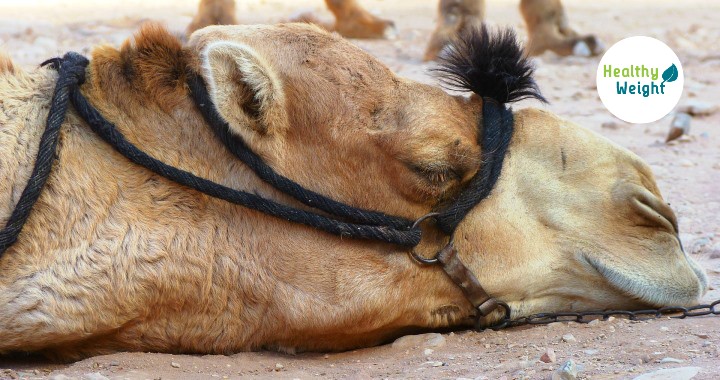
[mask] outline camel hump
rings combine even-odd
[[[445,88],[460,91],[470,91],[484,98],[491,98],[501,103],[508,103],[529,98],[534,98],[546,103],[533,77],[534,65],[519,42],[513,29],[507,28],[491,31],[484,25],[478,27],[469,27],[459,34],[456,39],[441,52],[439,59],[438,66],[433,70]]]

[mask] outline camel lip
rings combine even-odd
[[[611,287],[638,304],[636,309],[664,307],[667,306],[687,306],[697,303],[707,291],[707,279],[701,269],[696,268],[691,259],[683,252],[686,261],[696,278],[698,286],[695,294],[690,297],[679,297],[677,293],[677,287],[673,287],[667,286],[664,292],[658,297],[658,288],[651,286],[656,284],[648,284],[641,281],[647,279],[634,280],[625,273],[608,266],[599,259],[593,257],[582,251],[578,256],[585,263],[603,277]],[[668,283],[664,285],[673,285]]]

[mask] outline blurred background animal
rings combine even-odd
[[[573,55],[585,56],[598,55],[603,51],[603,46],[597,37],[591,34],[581,34],[570,27],[561,0],[520,0],[520,10],[526,24],[528,33],[527,50],[530,55],[538,55],[548,50],[562,56]],[[315,23],[330,31],[335,31],[347,38],[392,38],[396,35],[395,22],[374,15],[361,6],[356,0],[325,0],[327,7],[335,16],[334,24],[323,22],[311,14],[304,14],[293,20]],[[424,55],[424,60],[434,60],[440,51],[462,31],[470,27],[476,27],[484,22],[486,11],[485,0],[438,0],[438,23],[432,34]],[[209,25],[221,25],[238,24],[235,0],[201,0],[196,15],[188,27],[188,34]]]

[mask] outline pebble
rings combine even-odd
[[[619,129],[620,125],[617,123],[613,121],[606,121],[608,122],[604,122],[601,124],[601,128],[606,129],[616,130]]]
[[[97,372],[93,372],[95,373],[89,373],[82,376],[82,379],[85,380],[109,380],[109,378]]]
[[[660,360],[661,365],[662,364],[673,363],[682,363],[685,361],[683,360],[670,357],[666,357]]]
[[[701,237],[693,242],[692,247],[690,251],[690,253],[695,254],[701,253],[701,252],[705,247],[709,245],[711,241],[708,237]]]
[[[687,159],[683,159],[679,161],[679,165],[683,167],[691,167],[695,166],[695,163],[692,161]]]
[[[566,334],[562,336],[562,341],[567,342],[577,342],[576,338],[571,334]]]
[[[690,129],[691,116],[688,113],[678,112],[673,119],[666,139],[666,143],[677,139],[680,137],[689,133]]]
[[[660,331],[667,332],[669,331],[669,328],[665,326],[663,326],[659,328]]]
[[[545,363],[551,363],[556,361],[556,355],[553,349],[552,348],[548,348],[544,354],[540,357],[540,361],[544,362]]]
[[[399,338],[392,343],[392,348],[401,349],[411,348],[419,346],[428,347],[440,347],[445,345],[446,341],[444,336],[438,333],[427,333],[429,334],[410,335],[404,336]]]
[[[695,100],[690,100],[685,104],[678,107],[678,111],[694,116],[706,116],[710,115],[714,113],[718,110],[717,106],[709,103]]]
[[[279,371],[284,369],[284,365],[283,365],[280,363],[276,363],[275,368],[276,371]]]
[[[440,367],[445,365],[446,364],[440,361],[430,361],[425,363],[428,364],[432,367]]]
[[[68,376],[63,374],[56,374],[50,377],[49,376],[49,380],[70,380],[72,379]]]
[[[712,245],[709,250],[709,255],[707,256],[711,259],[716,259],[720,258],[720,242],[719,242]]]
[[[572,360],[569,360],[566,362],[553,373],[551,379],[554,380],[577,380],[578,371],[576,363]]]
[[[180,364],[176,362],[171,362],[171,366],[174,368],[180,368]]]
[[[697,375],[701,368],[699,367],[680,367],[676,368],[663,369],[654,371],[643,374],[634,378],[633,380],[687,380],[691,379]]]
[[[587,324],[587,326],[591,326],[592,327],[596,326],[600,324],[600,320],[599,319],[595,319],[591,321]]]
[[[423,353],[426,357],[427,356],[431,355],[434,351],[433,349],[428,348],[423,351]]]
[[[596,349],[587,349],[589,350],[584,350],[583,353],[587,355],[594,355],[598,353],[600,351]]]

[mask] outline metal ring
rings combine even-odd
[[[440,215],[440,213],[436,212],[431,212],[429,213],[424,215],[419,218],[412,224],[411,229],[414,229],[418,227],[420,223],[421,223],[427,219],[436,217]]]
[[[439,253],[434,256],[435,257],[429,258],[425,258],[417,254],[414,249],[413,249],[409,251],[410,256],[417,262],[424,265],[433,265],[439,263],[439,261],[438,257]]]
[[[425,258],[417,254],[414,249],[409,251],[410,256],[418,263],[424,265],[433,265],[439,263],[438,257],[439,251],[435,256],[431,258]],[[433,218],[441,214],[437,212],[431,212],[424,215],[419,218],[412,224],[411,229],[415,229],[424,221],[430,218]]]

